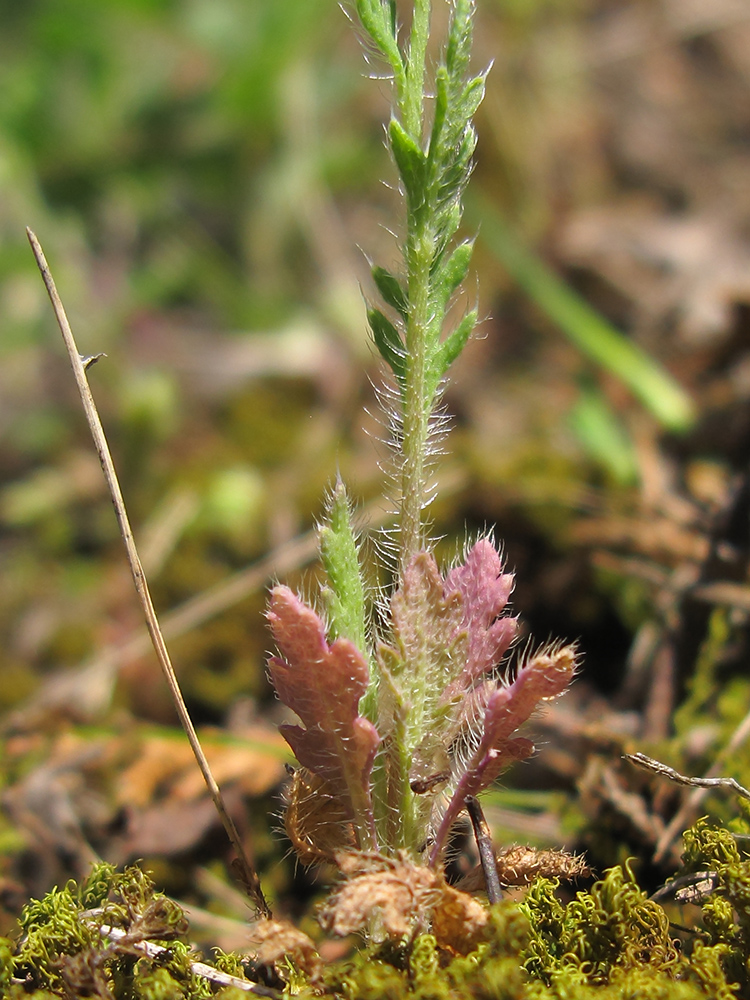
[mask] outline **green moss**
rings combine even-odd
[[[657,970],[644,968],[621,975],[615,975],[610,983],[597,986],[581,982],[580,978],[570,971],[558,974],[549,988],[540,987],[536,989],[532,986],[525,996],[532,1000],[704,1000],[708,995],[712,998],[725,995],[706,991],[694,982],[676,981]]]
[[[740,863],[740,853],[737,842],[731,832],[724,828],[710,825],[706,818],[702,818],[683,834],[684,849],[682,859],[685,871],[690,872],[720,868],[727,865],[734,865]]]
[[[13,954],[12,943],[6,938],[0,938],[0,997],[5,995],[10,986],[13,974]]]
[[[454,956],[439,948],[433,935],[422,934],[413,941],[375,945],[326,968],[321,982],[307,984],[298,972],[286,993],[307,998],[323,995],[349,1000],[624,1000],[726,1000],[749,995],[747,970],[750,965],[750,861],[744,860],[731,833],[700,820],[685,836],[687,870],[715,871],[720,887],[703,904],[703,924],[683,953],[675,946],[665,910],[642,893],[629,866],[609,870],[603,879],[565,904],[556,896],[557,883],[543,878],[533,883],[522,902],[505,901],[491,908],[482,943],[469,955]],[[214,995],[209,983],[191,974],[183,913],[155,890],[147,876],[135,867],[120,873],[102,863],[80,887],[73,882],[28,905],[21,920],[22,941],[14,957],[11,942],[0,938],[0,996],[13,1000],[87,996],[134,1000],[200,1000]],[[167,948],[156,960],[142,956],[109,937],[103,927],[119,927],[137,939],[161,940]],[[242,976],[240,956],[218,952],[215,965],[223,971]],[[238,1000],[242,992],[231,987],[217,994],[225,1000]]]
[[[178,997],[186,994],[181,989],[187,984],[190,996],[198,996],[188,964],[188,945],[175,940],[186,932],[187,924],[180,908],[161,894],[156,893],[148,876],[135,866],[119,873],[110,865],[102,863],[94,867],[89,878],[79,886],[71,880],[61,889],[55,888],[41,900],[33,900],[26,906],[20,919],[21,943],[13,959],[0,949],[3,973],[7,979],[11,975],[53,995],[75,995],[108,996],[113,989],[116,996],[135,996],[157,1000],[162,996]],[[146,939],[170,946],[157,962],[133,953],[132,942]],[[128,943],[109,937],[106,928],[116,928],[128,934]]]
[[[632,871],[627,867],[611,869],[589,892],[580,892],[564,908],[554,895],[556,882],[541,879],[533,885],[520,908],[529,915],[532,931],[525,964],[530,973],[550,984],[560,971],[577,969],[588,983],[608,983],[616,970],[622,972],[647,964],[672,977],[682,959],[670,938],[668,920],[663,908],[646,898],[635,882]]]
[[[138,996],[144,1000],[183,1000],[186,994],[172,976],[166,969],[153,969],[138,977]]]
[[[714,983],[716,979],[715,967],[719,967],[741,996],[746,996],[750,987],[750,860],[730,831],[722,827],[712,826],[704,817],[684,834],[685,851],[682,858],[687,872],[710,871],[715,875],[716,888],[702,904],[702,927],[704,940],[694,949],[692,961],[707,983]]]
[[[704,924],[710,940],[697,942],[685,954],[676,949],[666,912],[639,889],[629,866],[610,869],[602,880],[563,907],[555,895],[556,883],[541,879],[534,884],[519,908],[528,915],[531,930],[529,944],[523,956],[524,966],[537,983],[529,996],[544,997],[660,998],[733,997],[743,979],[739,974],[749,955],[740,911],[749,901],[747,875],[731,834],[700,824],[686,835],[688,856],[696,869],[717,868],[717,858],[724,858],[727,881],[727,897],[711,897],[704,907]]]
[[[519,960],[520,950],[528,940],[528,922],[515,904],[506,902],[491,909],[486,941],[471,955],[456,957],[449,956],[438,948],[434,937],[429,934],[419,935],[411,945],[397,948],[392,945],[375,946],[359,953],[349,960],[327,968],[324,975],[324,990],[326,994],[340,996],[348,1000],[374,1000],[381,997],[395,999],[409,997],[418,1000],[458,1000],[469,996],[496,997],[501,1000],[525,997],[528,978]]]
[[[518,905],[508,902],[493,908],[485,942],[469,956],[447,959],[429,934],[418,937],[408,952],[384,948],[363,952],[347,963],[327,970],[324,992],[351,1000],[374,1000],[378,997],[421,1000],[464,1000],[468,997],[490,1000],[672,1000],[703,1000],[706,996],[722,998],[736,996],[724,973],[724,950],[703,946],[694,950],[695,962],[682,955],[671,941],[667,917],[659,905],[648,900],[635,883],[630,869],[613,869],[588,892],[580,892],[566,907],[555,897],[555,883],[541,879],[532,886],[525,901]]]

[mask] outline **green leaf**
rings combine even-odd
[[[476,309],[471,309],[463,318],[456,328],[441,345],[435,361],[435,372],[436,384],[463,350],[473,330],[476,325],[478,314]]]
[[[395,326],[377,309],[370,307],[367,311],[368,320],[375,344],[384,360],[388,363],[399,383],[403,382],[405,371],[405,352],[403,342]]]
[[[515,237],[491,204],[483,199],[473,199],[470,205],[472,217],[482,224],[482,238],[489,249],[539,308],[557,325],[582,353],[620,379],[665,428],[679,432],[688,430],[696,420],[694,404],[683,388],[659,363],[616,329]]]
[[[397,36],[397,15],[396,0],[388,0],[387,6],[388,8],[387,14],[389,21],[390,32],[395,40]]]
[[[402,56],[398,46],[396,35],[396,17],[395,0],[357,0],[357,12],[362,26],[391,66],[395,77],[397,87],[400,91],[403,86],[405,73]]]
[[[384,268],[376,265],[372,267],[371,273],[374,281],[384,301],[399,313],[402,319],[406,320],[408,316],[408,293],[399,280],[390,272]]]
[[[423,202],[426,174],[427,159],[420,147],[406,131],[397,119],[392,118],[388,129],[390,146],[405,188],[406,194],[412,208]]]
[[[432,163],[438,158],[443,147],[442,136],[447,114],[449,101],[449,78],[445,66],[440,66],[436,72],[435,89],[435,97],[433,117],[433,122],[429,147],[429,158]]]
[[[580,396],[569,414],[568,421],[579,440],[592,458],[605,468],[616,482],[625,486],[637,482],[638,468],[633,442],[619,418],[595,384],[586,383],[582,387]]]
[[[434,278],[435,299],[439,306],[444,310],[453,294],[466,277],[471,260],[474,244],[473,240],[467,240],[458,245],[445,263],[441,263],[437,269]]]
[[[469,61],[472,43],[473,29],[474,0],[456,0],[450,25],[448,42],[445,57],[445,63],[450,74],[454,78],[461,78],[464,74]]]
[[[485,93],[486,77],[487,73],[483,73],[469,81],[462,94],[457,112],[458,116],[467,121],[473,117],[482,101]]]
[[[341,637],[349,638],[364,655],[367,649],[366,630],[365,591],[361,573],[357,542],[351,519],[351,506],[344,483],[338,480],[329,499],[326,521],[318,529],[319,548],[322,562],[329,580],[322,590],[322,595],[327,611],[328,641]]]

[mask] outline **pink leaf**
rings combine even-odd
[[[575,647],[569,645],[536,654],[521,666],[514,681],[508,685],[487,686],[481,732],[476,747],[461,770],[461,775],[441,821],[430,856],[430,865],[437,862],[451,827],[461,811],[468,796],[480,794],[512,761],[528,758],[534,751],[533,742],[521,737],[513,737],[513,733],[529,718],[542,701],[557,696],[567,688],[575,673]]]
[[[272,589],[268,617],[270,626],[282,656],[270,658],[269,667],[272,682],[280,699],[300,717],[305,726],[283,725],[281,731],[301,764],[328,782],[350,813],[360,835],[364,834],[370,844],[374,835],[369,779],[380,737],[373,724],[358,713],[359,702],[368,687],[369,669],[364,657],[351,641],[342,637],[328,645],[324,624],[316,612],[307,606],[287,587],[279,586]]]
[[[515,637],[517,630],[517,619],[506,615],[502,617],[514,585],[514,574],[504,572],[501,557],[489,539],[483,537],[470,550],[463,565],[458,566],[447,575],[443,589],[446,600],[452,593],[460,594],[464,611],[462,628],[466,630],[468,637],[467,659],[460,677],[453,681],[444,692],[447,701],[470,689],[473,683],[498,664]]]
[[[463,663],[466,655],[466,637],[461,634],[464,614],[460,592],[455,588],[445,596],[444,583],[432,553],[421,551],[414,555],[406,569],[400,586],[394,593],[391,600],[392,625],[402,663],[407,666],[411,678],[418,674],[427,678],[429,685],[428,697],[433,701],[438,698],[442,686],[456,674],[456,663]]]

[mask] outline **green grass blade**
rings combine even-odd
[[[467,204],[468,223],[480,226],[479,237],[536,305],[557,325],[582,353],[622,381],[665,428],[679,432],[688,430],[696,420],[695,406],[687,393],[661,365],[611,325],[514,236],[492,205],[484,199],[473,197]]]

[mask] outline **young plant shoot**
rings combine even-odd
[[[509,765],[534,753],[533,743],[515,733],[543,701],[564,692],[575,672],[575,650],[561,645],[525,658],[511,678],[500,666],[517,632],[517,621],[507,608],[514,581],[490,537],[481,537],[468,550],[462,563],[442,573],[432,553],[424,516],[431,497],[430,464],[444,420],[439,398],[448,369],[466,344],[478,317],[473,308],[452,328],[446,328],[449,306],[468,273],[473,242],[456,240],[477,137],[471,121],[484,95],[485,75],[470,73],[474,1],[453,0],[447,38],[433,79],[427,80],[427,48],[431,7],[429,0],[415,0],[408,36],[398,27],[394,0],[356,0],[356,12],[370,45],[390,67],[394,100],[386,139],[399,176],[404,208],[401,274],[374,265],[371,276],[383,302],[367,307],[372,338],[388,369],[389,384],[382,391],[388,417],[396,500],[393,554],[394,591],[380,602],[376,623],[362,581],[358,545],[345,486],[338,481],[331,495],[325,524],[320,529],[320,551],[327,578],[317,611],[283,585],[272,589],[267,617],[280,655],[270,660],[270,676],[280,699],[298,715],[301,723],[281,728],[299,763],[288,798],[286,828],[303,862],[341,858],[343,851],[366,852],[439,872],[451,829],[466,806]]]

